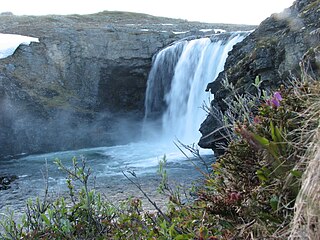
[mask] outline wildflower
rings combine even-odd
[[[276,91],[274,94],[274,96],[270,99],[266,100],[266,104],[269,106],[271,106],[275,108],[278,108],[280,105],[280,101],[284,100],[283,99],[280,93],[281,92]]]
[[[274,94],[274,99],[277,99],[278,101],[282,101],[283,99],[281,95],[277,90]]]
[[[271,101],[271,105],[276,108],[278,108],[280,105],[280,101],[275,98],[272,98]]]

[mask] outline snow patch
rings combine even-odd
[[[213,30],[211,29],[201,29],[198,31],[205,32],[209,32]]]
[[[184,34],[189,32],[190,31],[177,32],[175,32],[173,31],[174,34]]]
[[[6,34],[0,33],[0,59],[7,58],[5,57],[11,56],[18,47],[21,44],[28,45],[32,42],[39,42],[39,39],[37,38],[26,36],[14,34]]]

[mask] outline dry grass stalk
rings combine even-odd
[[[308,112],[306,117],[309,117],[309,120],[317,124],[316,128],[312,130],[310,135],[313,137],[313,143],[305,158],[304,158],[308,165],[303,176],[301,189],[297,198],[295,205],[295,212],[291,228],[289,240],[299,239],[318,240],[320,239],[320,121],[319,117],[320,113],[320,94],[316,94],[311,100],[311,107],[306,111]],[[315,86],[319,87],[319,83]],[[319,93],[320,89],[316,92]]]
[[[317,149],[313,157],[308,166],[303,178],[302,187],[298,196],[295,206],[295,213],[291,232],[290,239],[305,239],[316,240],[320,239],[320,174],[320,142],[318,142],[316,147]]]

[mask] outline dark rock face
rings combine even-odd
[[[200,36],[206,34],[212,34],[214,30],[205,33],[199,29],[209,29],[222,28],[228,30],[251,30],[252,26],[206,24],[173,19],[152,17],[148,15],[118,12],[103,12],[94,15],[47,16],[43,17],[0,15],[0,32],[26,35],[39,38],[39,43],[32,43],[28,46],[21,44],[12,56],[0,60],[0,157],[12,154],[43,152],[107,145],[119,142],[123,143],[135,139],[139,134],[139,123],[143,117],[146,82],[152,62],[152,56],[161,49],[174,41],[190,36]]]
[[[255,93],[252,84],[257,76],[260,76],[263,82],[261,87],[276,88],[281,84],[282,80],[286,80],[293,75],[299,77],[301,59],[305,61],[305,65],[313,76],[320,76],[320,29],[320,0],[301,0],[295,2],[293,6],[278,14],[274,14],[261,23],[259,27],[249,36],[242,42],[236,45],[230,53],[225,65],[225,70],[221,73],[215,81],[209,84],[207,90],[211,90],[214,95],[214,100],[211,104],[218,110],[225,111],[227,107],[223,100],[231,94],[221,86],[222,79],[227,77],[229,82],[233,84],[240,95],[246,92]],[[203,135],[198,144],[204,148],[211,148],[215,151],[220,151],[221,140],[221,134],[216,130],[222,126],[217,121],[213,120],[213,116],[209,115],[205,121],[201,126],[200,130]]]

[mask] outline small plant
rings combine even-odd
[[[231,92],[234,94],[224,101],[228,105],[228,109],[224,114],[225,127],[230,133],[230,142],[223,155],[212,165],[214,172],[207,180],[200,194],[201,199],[206,203],[210,202],[207,209],[213,214],[219,215],[230,227],[223,228],[225,232],[232,232],[234,238],[245,239],[249,236],[259,238],[282,236],[286,232],[293,217],[293,207],[300,189],[302,172],[304,172],[303,157],[311,140],[309,131],[317,127],[318,122],[314,122],[305,116],[314,95],[319,96],[318,88],[319,82],[305,78],[287,86],[282,86],[272,94],[260,89],[260,83],[257,79],[253,85],[257,88],[257,95],[247,94],[239,96],[234,88]],[[230,84],[225,83],[226,88],[230,88]],[[235,231],[237,227],[241,231]]]
[[[116,216],[116,209],[109,203],[102,201],[101,195],[94,190],[89,188],[88,180],[91,173],[90,168],[86,169],[86,163],[84,159],[81,160],[81,164],[79,164],[76,158],[73,158],[73,169],[68,169],[62,164],[60,160],[55,161],[59,168],[67,174],[67,184],[69,191],[69,198],[61,197],[52,202],[48,201],[47,196],[42,200],[36,198],[35,202],[31,200],[27,201],[26,213],[22,220],[22,224],[16,224],[13,219],[13,215],[8,216],[1,221],[1,225],[5,232],[0,234],[3,239],[99,239],[108,234],[110,230],[113,221]],[[75,181],[81,182],[82,186],[79,191],[76,191],[76,186],[72,183]]]

